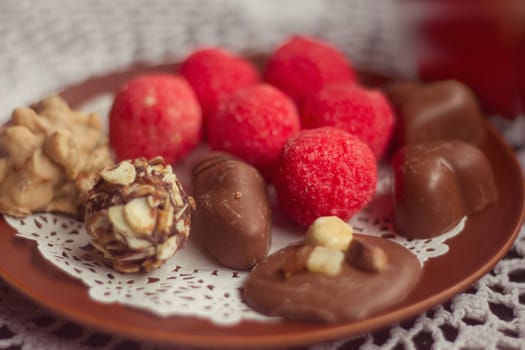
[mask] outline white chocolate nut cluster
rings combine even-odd
[[[185,193],[170,165],[165,165],[162,156],[149,160],[142,158],[123,161],[101,172],[101,178],[89,193],[85,211],[85,223],[86,229],[92,240],[93,246],[103,253],[106,261],[117,271],[124,272],[150,271],[158,267],[173,255],[187,241],[190,230],[190,214],[194,204],[193,199]]]
[[[58,212],[79,217],[83,215],[82,208],[88,191],[94,184],[101,170],[113,163],[107,140],[101,130],[101,122],[95,113],[87,114],[70,109],[67,103],[59,96],[51,96],[29,107],[15,109],[10,120],[0,128],[0,213],[20,217],[41,211]]]
[[[387,257],[384,251],[379,247],[358,239],[353,238],[353,228],[336,216],[328,216],[316,219],[308,229],[304,241],[305,246],[299,252],[295,262],[285,267],[285,273],[292,273],[298,270],[298,266],[304,263],[306,270],[316,273],[322,273],[331,276],[337,276],[341,271],[343,264],[347,263],[359,269],[372,272],[378,272],[382,270],[387,262]]]

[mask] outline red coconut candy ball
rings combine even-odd
[[[150,158],[161,155],[169,163],[173,163],[187,155],[202,139],[202,120],[201,111],[196,97],[191,88],[185,80],[175,75],[163,74],[146,74],[138,77],[128,82],[116,95],[109,117],[109,139],[119,161],[120,160],[142,157]]]
[[[389,103],[381,91],[366,89],[353,84],[328,85],[315,94],[305,99],[301,109],[301,123],[304,128],[315,128],[327,126],[331,126],[342,129],[358,137],[370,147],[377,159],[381,158],[389,143],[393,132],[395,121],[394,115]]]
[[[349,62],[342,52],[329,44],[318,39],[304,36],[293,36],[281,45],[271,56],[267,65],[264,77],[265,81],[277,87],[294,99],[296,103],[300,104],[303,98],[318,91],[327,84],[345,82],[356,82],[356,76]]]
[[[254,165],[266,179],[270,179],[276,162],[282,147],[290,135],[298,131],[300,127],[299,117],[294,104],[291,99],[277,89],[267,84],[259,84],[240,90],[222,102],[217,113],[209,119],[207,131],[207,140],[211,149],[226,151]]]
[[[193,89],[199,101],[203,114],[205,124],[208,117],[216,112],[219,102],[223,99],[239,89],[255,84],[259,79],[259,75],[256,69],[249,61],[223,49],[217,48],[204,48],[194,52],[183,61],[180,67],[179,72],[189,83]]]
[[[307,227],[317,218],[323,216],[337,216],[346,221],[367,204],[374,195],[377,181],[377,170],[375,157],[369,147],[357,137],[337,128],[329,127],[315,129],[303,130],[291,137],[285,145],[280,156],[273,180],[279,202],[286,214],[302,226]]]

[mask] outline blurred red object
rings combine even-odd
[[[404,1],[405,9],[409,14],[409,23],[416,50],[420,77],[424,80],[458,79],[470,86],[478,97],[485,113],[496,114],[512,119],[525,110],[525,0],[439,0],[411,1]]]

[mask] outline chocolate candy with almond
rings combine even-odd
[[[390,240],[371,236],[355,235],[346,253],[325,247],[307,245],[303,242],[288,246],[268,256],[255,266],[243,285],[243,299],[251,308],[268,316],[276,316],[296,320],[322,321],[327,323],[356,321],[393,306],[403,301],[417,284],[421,275],[421,265],[415,256],[406,248]],[[370,258],[377,261],[371,269]],[[355,244],[356,249],[350,248]]]
[[[225,153],[219,152],[212,152],[195,166],[192,173],[193,195],[196,202],[196,210],[192,217],[192,235],[199,245],[221,264],[229,268],[242,270],[249,269],[267,255],[271,240],[270,230],[271,220],[271,210],[265,181],[258,171],[251,165]]]

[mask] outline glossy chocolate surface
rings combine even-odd
[[[453,80],[447,80],[430,83],[423,83],[411,81],[397,81],[389,83],[383,88],[398,117],[396,140],[398,146],[423,142],[443,140],[461,140],[478,146],[482,141],[486,132],[483,118],[475,96],[470,89],[460,82]]]
[[[405,146],[397,151],[392,161],[394,176],[394,221],[397,232],[405,237],[414,238],[429,238],[446,232],[456,226],[464,216],[481,210],[497,199],[497,190],[492,170],[489,162],[484,153],[477,148],[465,142],[459,141],[437,141]]]
[[[250,165],[227,154],[220,152],[212,152],[194,167],[192,175],[193,195],[196,202],[196,209],[192,216],[192,236],[200,246],[224,266],[236,269],[248,269],[267,255],[271,240],[270,230],[271,220],[271,213],[265,181],[256,169]]]
[[[282,268],[302,245],[301,244],[288,246],[272,254],[254,267],[243,286],[243,298],[248,305],[257,311],[270,316],[278,316],[289,319],[334,322],[354,321],[390,307],[402,301],[417,283],[421,274],[421,266],[418,260],[410,251],[398,244],[389,240],[370,236],[354,235],[365,241],[370,242],[384,250],[387,256],[388,262],[380,272],[368,272],[347,263],[343,264],[341,272],[335,276],[330,276],[320,273],[315,273],[304,270],[285,277],[282,272]]]

